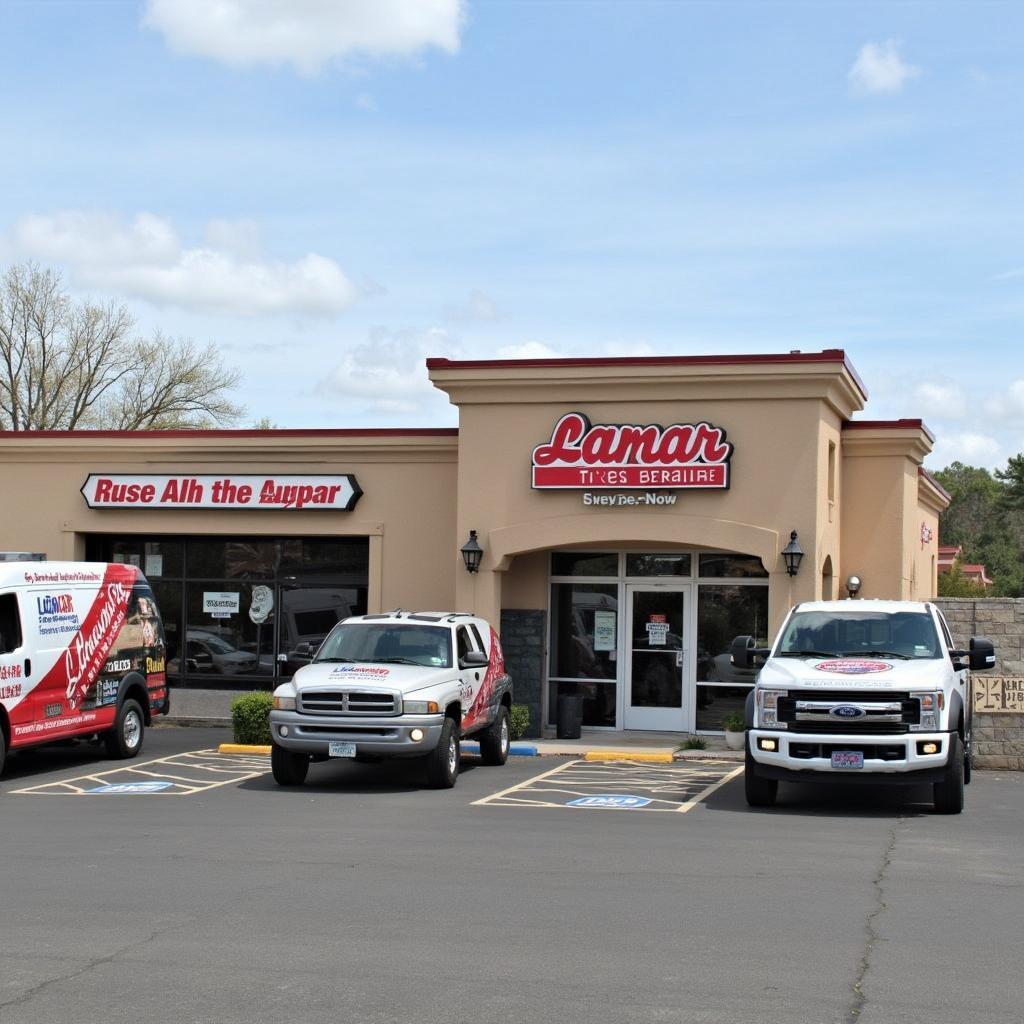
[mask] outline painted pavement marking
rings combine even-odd
[[[743,766],[729,761],[676,762],[672,765],[630,761],[593,762],[574,760],[499,792],[475,801],[473,805],[602,809],[687,813],[718,789],[743,773]]]
[[[11,791],[12,795],[22,794],[65,795],[190,795],[256,778],[269,772],[270,766],[266,756],[222,755],[214,750],[202,750],[176,754],[135,765],[127,764],[105,771],[91,773],[56,782],[45,783]],[[156,782],[168,784],[157,788]]]

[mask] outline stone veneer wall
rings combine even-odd
[[[530,724],[525,737],[537,738],[542,735],[543,716],[541,704],[546,624],[546,611],[540,610],[503,609],[501,615],[501,641],[507,670],[513,679],[513,703],[526,705],[530,712]]]
[[[998,598],[938,598],[935,603],[942,610],[956,643],[966,649],[970,636],[988,636],[995,644],[997,661],[994,671],[976,674],[975,679],[1024,677],[1024,599]],[[1021,712],[981,713],[975,711],[973,719],[974,764],[980,768],[1024,770],[1024,716]]]

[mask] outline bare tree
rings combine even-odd
[[[134,335],[135,321],[124,306],[72,300],[65,292],[59,274],[30,264],[10,266],[0,281],[0,428],[9,430],[134,429],[204,428],[236,422],[244,411],[229,400],[226,393],[238,385],[241,374],[224,366],[213,344],[200,349],[188,339],[172,339],[158,333],[148,340]]]

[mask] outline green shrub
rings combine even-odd
[[[271,743],[269,716],[273,701],[271,693],[263,691],[240,695],[231,703],[231,710],[235,743],[257,745],[266,745]]]
[[[723,726],[724,730],[738,732],[745,731],[746,727],[746,723],[745,716],[739,712],[732,712],[723,718]]]
[[[707,748],[707,742],[705,738],[697,736],[690,736],[677,747],[678,750],[703,750]]]
[[[518,704],[512,704],[510,711],[510,738],[517,741],[525,734],[530,722],[529,706]]]

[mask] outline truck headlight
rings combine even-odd
[[[285,710],[294,711],[296,707],[296,697],[285,697],[273,696],[273,709],[278,710]]]
[[[911,693],[911,697],[919,702],[920,706],[919,723],[910,725],[910,731],[938,731],[940,724],[941,712],[944,707],[944,691],[934,691],[921,693]]]
[[[405,700],[403,703],[403,713],[410,715],[436,714],[440,711],[438,703],[433,701],[411,701]]]
[[[763,727],[783,729],[787,728],[787,724],[779,721],[778,714],[778,700],[787,696],[789,691],[779,690],[755,689],[755,700],[758,711],[758,723]]]

